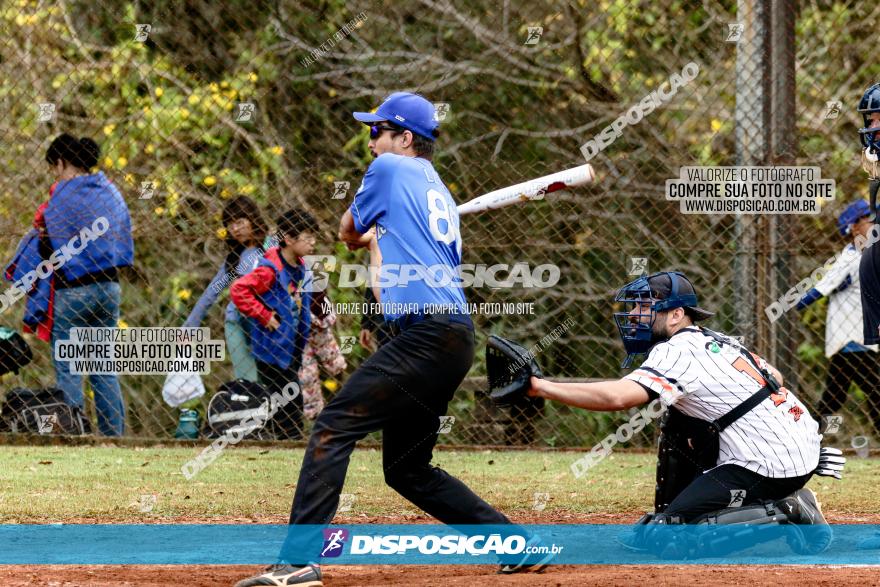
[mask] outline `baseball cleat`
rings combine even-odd
[[[786,498],[776,503],[787,514],[789,519],[796,529],[796,533],[788,537],[789,544],[796,553],[811,555],[818,554],[827,549],[831,542],[833,535],[831,528],[825,519],[815,495],[810,489],[803,488]]]
[[[532,573],[538,573],[544,571],[556,554],[549,553],[550,548],[546,547],[549,552],[543,553],[534,553],[524,554],[519,560],[509,563],[502,563],[499,568],[498,574]],[[540,538],[535,537],[528,541],[527,548],[532,547],[540,547],[544,545]]]
[[[277,564],[269,567],[263,573],[241,580],[234,587],[252,587],[265,586],[284,587],[288,586],[311,587],[318,587],[323,586],[321,570],[319,566],[312,564],[301,566],[282,564]]]
[[[801,514],[803,519],[805,516],[808,521],[805,520],[801,523],[818,524],[828,524],[821,512],[821,507],[816,498],[815,494],[812,490],[804,488],[799,490],[792,495],[798,502],[801,507]]]

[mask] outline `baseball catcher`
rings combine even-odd
[[[614,300],[625,308],[613,315],[627,353],[624,368],[636,357],[648,355],[639,367],[620,380],[585,383],[560,383],[543,379],[536,364],[521,357],[508,368],[513,374],[508,380],[497,378],[493,387],[489,367],[491,396],[507,404],[515,400],[517,393],[596,411],[620,411],[651,402],[663,408],[654,513],[643,516],[626,545],[637,548],[665,550],[672,545],[651,543],[651,527],[673,524],[732,524],[737,523],[814,525],[819,532],[798,529],[800,539],[791,545],[799,552],[820,552],[830,543],[831,533],[813,493],[804,486],[814,474],[840,477],[845,460],[836,449],[820,449],[819,427],[803,403],[785,385],[779,371],[732,338],[697,325],[714,314],[698,306],[697,295],[690,281],[681,272],[660,272],[625,284]],[[490,339],[490,349],[498,343]]]

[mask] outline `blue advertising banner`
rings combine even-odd
[[[184,524],[168,525],[119,525],[0,525],[0,564],[166,564],[270,564],[279,560],[348,565],[393,564],[494,564],[524,559],[551,560],[553,564],[623,564],[854,565],[880,565],[880,525],[796,526],[792,525],[664,526],[585,525],[470,526],[420,525],[355,525],[321,526]]]

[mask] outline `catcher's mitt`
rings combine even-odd
[[[530,376],[544,377],[533,355],[523,347],[507,339],[491,334],[487,343],[486,355],[487,373],[489,389],[489,396],[495,404],[501,407],[508,407],[526,401],[536,403],[543,407],[543,398],[528,398],[527,393],[531,386]]]

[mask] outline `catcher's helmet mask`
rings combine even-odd
[[[658,313],[681,307],[693,321],[705,320],[715,314],[699,307],[694,287],[682,272],[661,272],[639,278],[623,286],[615,296],[615,302],[624,303],[623,311],[613,313],[627,355],[622,364],[622,368],[627,368],[637,356],[647,354],[654,345],[666,339],[654,331],[654,324]]]
[[[863,127],[858,130],[862,144],[865,148],[865,153],[870,161],[877,161],[877,157],[880,156],[880,136],[880,128],[869,128],[871,124],[870,115],[876,112],[880,112],[880,83],[873,85],[866,90],[861,99],[858,106],[858,112],[862,114],[863,118]]]

